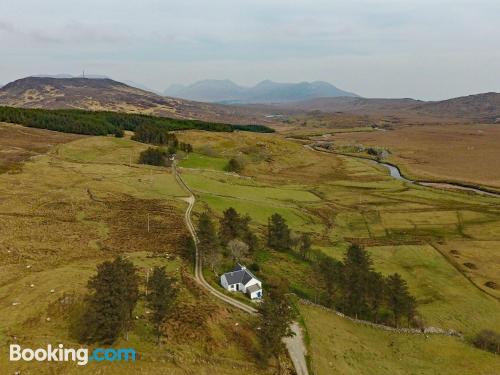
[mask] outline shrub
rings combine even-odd
[[[226,165],[226,170],[230,172],[240,173],[243,169],[243,163],[239,160],[236,158],[231,158],[229,161],[227,167]]]
[[[141,153],[139,159],[139,164],[144,164],[158,166],[165,166],[167,163],[167,154],[163,149],[151,147]]]
[[[500,354],[500,334],[497,333],[491,330],[483,330],[477,334],[473,341],[473,343],[476,347],[496,354]]]

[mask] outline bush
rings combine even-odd
[[[240,173],[243,169],[243,163],[239,160],[236,158],[231,158],[229,161],[227,167],[226,165],[226,170],[230,172]]]
[[[254,272],[258,272],[260,271],[260,267],[259,264],[254,262],[255,263],[253,263],[248,266],[248,270],[249,269]]]
[[[159,148],[155,148],[151,147],[141,153],[139,159],[139,164],[144,164],[158,166],[166,166],[168,158],[166,152]]]
[[[496,354],[500,354],[500,334],[497,333],[491,330],[483,330],[477,334],[473,341],[473,343],[476,347]]]

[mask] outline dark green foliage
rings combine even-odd
[[[382,322],[399,326],[402,318],[405,318],[409,325],[415,320],[416,308],[416,299],[410,295],[406,282],[397,273],[386,278],[373,270],[371,258],[364,248],[357,245],[351,245],[346,252],[343,262],[340,262],[320,253],[315,253],[313,266],[318,278],[318,287],[323,291],[319,302],[328,307],[337,308],[347,315],[362,319],[379,322],[381,316],[387,318]]]
[[[124,130],[122,128],[118,127],[116,127],[114,131],[114,134],[116,138],[123,138],[125,134]]]
[[[348,248],[344,261],[343,281],[341,285],[343,294],[342,303],[342,311],[353,316],[366,316],[369,311],[368,301],[370,290],[369,280],[372,270],[372,262],[367,252],[357,245],[353,245]]]
[[[313,266],[318,276],[325,291],[322,301],[323,304],[328,307],[335,307],[334,303],[340,287],[343,281],[343,263],[336,260],[321,253],[319,253]]]
[[[135,114],[131,114],[103,111],[91,111],[67,109],[61,110],[31,109],[7,107],[0,107],[0,122],[16,123],[30,127],[46,129],[69,133],[95,135],[122,134],[118,129],[134,131],[140,126],[146,125],[159,127],[170,131],[195,129],[220,132],[231,132],[235,129],[249,131],[261,132],[266,129],[273,130],[259,125],[241,126],[234,127],[230,124],[216,123],[194,120],[177,119]]]
[[[150,147],[146,150],[140,153],[139,162],[140,164],[144,164],[158,166],[164,166],[167,164],[168,156],[167,152],[159,148]]]
[[[196,250],[194,241],[191,235],[190,234],[186,234],[181,238],[180,243],[180,254],[182,258],[193,264],[194,264],[195,258],[195,254]]]
[[[248,267],[249,270],[254,272],[258,272],[260,271],[260,267],[259,264],[254,262],[255,263],[250,264]]]
[[[304,259],[307,259],[311,250],[311,244],[312,246],[310,234],[306,233],[303,233],[300,238],[299,251],[300,256]]]
[[[245,131],[263,133],[273,133],[276,131],[275,130],[266,126],[262,125],[232,125],[235,130]]]
[[[139,142],[157,145],[171,145],[175,146],[177,144],[177,140],[175,134],[169,132],[167,128],[156,125],[142,124],[135,129],[135,133],[132,139]]]
[[[85,309],[81,317],[82,320],[79,341],[87,343],[93,343],[112,344],[117,338],[122,330],[127,329],[131,316],[139,295],[138,288],[139,281],[134,265],[130,262],[118,256],[113,262],[107,261],[99,265],[97,269],[97,274],[89,280],[88,285],[90,292],[89,296],[87,297]]]
[[[207,212],[205,212],[200,215],[197,232],[199,241],[199,245],[198,246],[204,261],[210,265],[213,270],[219,262],[220,252],[218,239],[214,224]]]
[[[149,292],[146,298],[149,307],[152,311],[151,319],[155,326],[157,337],[157,342],[159,345],[161,334],[161,326],[170,312],[171,312],[175,304],[175,299],[177,294],[177,290],[173,284],[173,280],[167,275],[164,267],[155,267],[151,276],[148,281],[148,290]]]
[[[233,208],[231,207],[223,212],[223,216],[220,220],[219,238],[222,244],[225,245],[230,241],[234,239],[239,239],[247,244],[251,251],[255,250],[257,243],[257,237],[251,230],[249,226],[251,219],[249,216],[241,217],[239,213]]]
[[[193,148],[191,144],[187,143],[180,142],[179,145],[179,149],[184,152],[189,153],[193,152]]]
[[[243,164],[236,158],[231,158],[228,162],[226,169],[229,172],[233,172],[238,173],[242,171],[243,169]]]
[[[395,273],[387,278],[386,285],[386,295],[387,303],[393,314],[395,326],[398,328],[401,316],[406,315],[409,321],[414,314],[416,302],[414,298],[409,293],[406,281],[403,280],[399,274]]]
[[[281,250],[281,251],[289,249],[291,244],[290,231],[286,223],[284,218],[279,214],[275,213],[268,220],[268,237],[267,242],[268,246],[276,250]]]
[[[285,295],[279,292],[279,289],[274,289],[264,300],[259,309],[260,311],[260,330],[257,331],[262,351],[262,357],[266,363],[270,357],[274,356],[279,361],[279,356],[285,351],[285,346],[282,339],[286,337],[292,337],[294,334],[290,327],[293,320],[296,316],[295,310],[291,306]]]
[[[500,334],[497,333],[491,330],[483,330],[477,334],[474,339],[473,343],[476,347],[496,354],[500,354]]]

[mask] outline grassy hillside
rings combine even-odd
[[[0,368],[8,372],[51,374],[92,373],[120,374],[169,372],[173,374],[198,373],[231,374],[236,367],[250,374],[272,373],[273,368],[260,368],[256,357],[258,349],[251,319],[247,315],[233,312],[202,291],[188,274],[191,267],[178,256],[180,237],[187,232],[182,219],[186,203],[180,199],[186,195],[168,169],[134,164],[145,145],[128,140],[105,137],[90,137],[55,147],[50,153],[27,162],[18,170],[0,175],[0,341]],[[71,364],[47,364],[8,362],[8,344],[13,342],[32,347],[42,347],[48,343],[64,343],[66,347],[79,345],[69,336],[68,315],[72,299],[85,293],[87,279],[96,272],[96,265],[119,254],[125,256],[137,266],[143,283],[147,271],[156,265],[165,266],[178,281],[180,288],[178,313],[164,327],[165,342],[159,348],[155,344],[155,335],[142,302],[134,312],[135,319],[128,340],[122,337],[115,343],[115,347],[134,347],[139,357],[136,363],[90,365],[84,368]],[[150,218],[150,231],[146,230],[148,214]]]
[[[474,348],[464,342],[450,337],[431,335],[420,335],[398,334],[356,324],[335,315],[312,306],[300,305],[300,309],[310,340],[311,367],[316,375],[339,374],[449,374],[458,374],[483,375],[496,373],[500,362],[497,356]]]
[[[481,329],[500,330],[498,289],[484,284],[497,281],[500,211],[497,198],[431,189],[392,179],[384,169],[369,161],[314,152],[274,134],[187,131],[178,133],[179,140],[193,145],[195,152],[180,163],[182,176],[198,197],[194,215],[209,209],[215,219],[229,206],[252,217],[251,226],[263,239],[268,216],[276,212],[281,214],[295,233],[311,233],[313,248],[339,260],[350,242],[363,244],[372,256],[375,270],[385,274],[399,272],[407,282],[411,293],[417,298],[418,311],[426,325],[457,330],[465,334],[465,341],[454,338],[395,335],[352,324],[334,315],[306,306],[300,308],[309,336],[313,367],[317,374],[342,373],[402,373],[410,367],[416,373],[491,373],[498,363],[498,358],[473,348],[468,340]],[[181,218],[186,204],[180,199],[185,195],[168,169],[134,164],[145,145],[126,139],[93,136],[57,146],[49,155],[40,156],[24,164],[22,168],[0,175],[0,342],[6,344],[17,338],[29,344],[59,339],[70,343],[63,314],[56,308],[59,299],[69,292],[81,293],[96,264],[117,254],[127,254],[144,271],[153,264],[166,264],[179,279],[183,263],[178,256],[179,236],[186,232]],[[144,353],[141,370],[145,373],[157,373],[159,368],[175,373],[229,373],[234,367],[258,374],[274,370],[257,368],[256,341],[248,316],[229,315],[227,308],[216,303],[203,293],[191,293],[187,286],[182,293],[184,316],[198,311],[202,316],[186,319],[179,315],[167,345],[157,351],[145,318],[139,318],[129,340]],[[262,245],[254,257],[260,268],[256,273],[265,280],[275,275],[284,276],[293,292],[313,301],[317,295],[317,286],[311,262],[300,258],[292,252],[276,252]],[[224,172],[224,166],[231,157],[238,157],[244,166],[240,175]],[[195,329],[190,322],[202,322],[203,337],[190,336]],[[109,368],[109,373],[132,371],[138,367],[122,366]],[[215,284],[218,277],[207,269],[207,277]],[[168,253],[169,257],[151,257],[155,253]],[[148,213],[151,219],[151,232],[146,227]],[[138,317],[142,315],[144,307],[138,306]]]
[[[407,280],[411,292],[417,299],[419,312],[426,326],[436,326],[463,332],[467,340],[482,329],[500,330],[497,317],[500,309],[500,302],[495,297],[497,290],[485,286],[485,280],[497,280],[493,270],[500,264],[495,243],[500,240],[500,214],[496,198],[433,189],[405,183],[391,178],[384,169],[371,162],[339,156],[319,154],[275,136],[250,134],[236,138],[229,134],[213,134],[203,139],[199,132],[187,132],[180,137],[199,147],[209,145],[212,156],[228,158],[238,156],[247,161],[241,177],[231,176],[215,171],[183,171],[183,177],[199,196],[198,212],[210,208],[217,217],[226,208],[233,207],[242,213],[250,215],[257,231],[264,235],[267,218],[274,212],[280,213],[296,233],[310,232],[313,237],[313,247],[337,259],[341,259],[349,242],[362,243],[373,257],[375,270],[387,274],[398,272]],[[278,274],[285,277],[289,282],[293,291],[311,300],[315,298],[314,274],[309,264],[288,253],[279,253],[263,249],[257,256],[261,277]],[[454,262],[457,258],[474,257],[474,268],[466,272]],[[458,354],[459,348],[470,344],[462,343],[458,346],[447,338],[442,344],[450,344]],[[423,352],[415,355],[419,361],[426,362]],[[259,153],[266,153],[266,158],[255,157]],[[422,372],[427,374],[432,366]],[[458,253],[449,251],[459,248]]]

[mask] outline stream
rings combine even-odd
[[[358,159],[362,159],[367,160],[380,165],[386,168],[389,172],[391,177],[406,182],[438,189],[450,189],[466,191],[473,192],[477,194],[500,198],[500,192],[496,192],[483,189],[477,187],[467,186],[465,184],[445,182],[433,182],[427,181],[413,180],[409,179],[402,174],[399,168],[393,165],[388,163],[367,158],[339,153],[337,154]],[[330,153],[332,152],[317,149],[316,147],[312,147],[309,145],[304,145],[309,148],[321,152]]]
[[[443,182],[431,182],[425,181],[411,180],[403,176],[400,171],[396,166],[386,163],[374,160],[372,161],[383,166],[388,169],[391,176],[396,179],[424,186],[442,189],[454,189],[473,192],[478,194],[490,196],[495,197],[500,197],[500,193],[496,193],[492,191],[484,190],[479,188],[471,187],[453,183]]]

